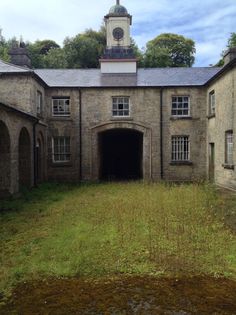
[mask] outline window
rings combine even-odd
[[[215,94],[214,90],[210,92],[209,95],[209,114],[211,115],[215,115]]]
[[[187,96],[173,96],[172,99],[172,106],[171,115],[174,116],[189,116],[190,114],[190,106],[189,97]]]
[[[70,137],[54,137],[52,140],[52,145],[53,151],[52,149],[53,155],[53,162],[66,162],[70,161]]]
[[[42,93],[39,91],[37,91],[36,108],[37,106],[37,114],[40,114],[38,115],[42,114],[42,110],[43,102]]]
[[[129,116],[129,97],[113,97],[112,100],[112,116]]]
[[[52,110],[53,116],[70,116],[70,98],[68,97],[64,98],[53,98],[52,101]]]
[[[172,139],[172,161],[189,161],[190,157],[190,152],[189,148],[190,146],[189,141],[189,137],[187,136],[173,136]]]
[[[230,130],[225,133],[225,143],[226,141],[225,148],[225,164],[232,165],[233,165],[233,132],[234,131]]]

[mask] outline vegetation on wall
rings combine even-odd
[[[236,33],[234,32],[232,32],[228,40],[226,47],[226,49],[222,51],[221,55],[221,59],[219,61],[215,66],[222,66],[224,65],[224,61],[223,57],[225,53],[229,48],[236,47]]]

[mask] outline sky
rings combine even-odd
[[[140,48],[144,48],[147,42],[162,33],[172,33],[179,34],[194,40],[196,44],[196,57],[194,66],[204,67],[216,63],[220,58],[222,52],[225,48],[231,33],[236,31],[236,0],[124,0],[120,0],[121,4],[125,6],[130,14],[133,16],[133,23],[131,27],[131,35]],[[91,28],[98,30],[103,22],[103,17],[108,13],[110,8],[117,1],[113,0],[0,0],[0,26],[3,36],[8,39],[14,36],[18,38],[23,37],[24,41],[29,41],[33,42],[36,40],[51,39],[62,45],[63,41],[67,36],[72,37],[82,32],[86,29]]]

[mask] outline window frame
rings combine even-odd
[[[209,115],[214,116],[215,116],[216,108],[216,99],[215,90],[211,90],[209,93]]]
[[[171,116],[174,117],[180,118],[183,117],[191,117],[191,105],[190,96],[188,95],[172,95],[171,100]],[[183,98],[187,98],[188,99],[187,104],[188,102],[188,107],[186,108],[185,109],[184,104],[187,102],[183,100],[185,99]],[[189,113],[185,114],[183,112],[187,110],[188,112]],[[173,108],[173,104],[177,105],[176,106],[176,108]],[[183,99],[181,103],[179,100],[181,98]],[[178,113],[178,111],[182,111],[182,112],[182,114]],[[181,108],[180,106],[179,108],[179,104],[182,104]],[[173,111],[176,111],[176,114],[173,113]],[[175,102],[174,99],[174,98],[176,98]]]
[[[69,96],[64,96],[60,97],[54,96],[56,97],[52,97],[52,116],[55,117],[70,117],[71,115],[71,101]],[[60,112],[58,109],[56,113],[54,109],[54,106],[61,106],[63,106],[64,110]],[[58,101],[58,104],[56,105],[54,103],[54,101]],[[64,100],[64,103],[65,104],[59,104],[60,100],[62,103]],[[70,104],[66,104],[65,102],[68,101],[69,103]],[[68,106],[68,110],[65,109],[66,106]]]
[[[225,133],[225,164],[228,165],[234,165],[234,143],[233,130],[227,130]],[[231,142],[227,141],[230,140],[231,140]]]
[[[69,136],[55,136],[57,137],[52,137],[52,159],[53,163],[59,164],[62,163],[66,163],[71,162],[71,140]],[[62,152],[58,153],[55,153],[55,142],[56,138],[58,140],[62,140],[63,138],[63,145],[59,144],[58,147],[60,148],[59,151],[61,151],[61,147],[63,148]],[[68,156],[70,157],[66,159],[58,159],[60,160],[55,159],[55,155],[62,156]],[[66,144],[66,140],[69,140],[69,144]],[[67,153],[66,147],[69,147],[69,149]]]
[[[128,96],[112,96],[112,117],[115,118],[123,118],[130,117],[130,97]],[[119,99],[123,99],[123,103],[119,102]],[[117,102],[118,103],[114,104],[114,100],[117,100]],[[125,105],[128,105],[128,108],[124,108]],[[129,100],[127,101],[129,102],[124,102],[125,99]],[[117,106],[115,109],[114,106],[114,105],[118,105]],[[119,108],[120,105],[122,105],[122,108]],[[117,113],[115,116],[114,112],[118,112]],[[128,112],[128,114],[124,114],[126,112]],[[124,115],[120,114],[118,113],[124,113],[122,114]]]
[[[173,135],[171,138],[171,161],[172,163],[176,163],[181,162],[186,163],[190,162],[191,153],[190,148],[190,136],[188,135]],[[186,143],[187,143],[187,151],[185,151],[185,147]],[[179,155],[183,157],[179,159]],[[174,141],[175,139],[175,143]]]

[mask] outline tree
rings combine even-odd
[[[87,29],[83,34],[79,34],[72,38],[67,37],[64,42],[64,46],[63,48],[65,53],[67,64],[69,68],[99,68],[99,58],[101,57],[106,46],[106,36],[104,27],[101,27],[99,31],[95,31],[91,29]]]
[[[185,36],[175,34],[167,33],[163,33],[147,43],[146,47],[146,51],[144,54],[144,66],[147,67],[191,67],[195,61],[194,55],[196,51],[195,48],[195,44],[193,40],[183,37]]]
[[[45,56],[49,53],[51,49],[59,49],[60,47],[55,41],[46,39],[48,40],[38,40],[33,43],[27,43],[27,47],[31,60],[33,69],[34,68],[44,68],[46,67],[45,60]]]
[[[18,45],[18,41],[17,41],[16,37],[12,37],[11,39],[6,40],[2,34],[2,31],[0,27],[0,59],[1,59],[7,62],[10,62],[10,59],[9,52],[11,48]]]
[[[57,69],[61,69],[68,68],[68,64],[66,58],[64,49],[60,48],[53,48],[49,50],[47,54],[43,56],[43,63],[45,67],[46,68]]]
[[[226,49],[223,50],[221,54],[221,58],[215,66],[216,67],[222,67],[224,64],[224,56],[227,50],[231,48],[236,47],[236,33],[234,32],[232,32],[229,39],[228,40],[227,44]]]
[[[230,38],[228,40],[227,48],[230,49],[228,48],[236,47],[236,34],[234,31],[232,34],[231,32]]]

